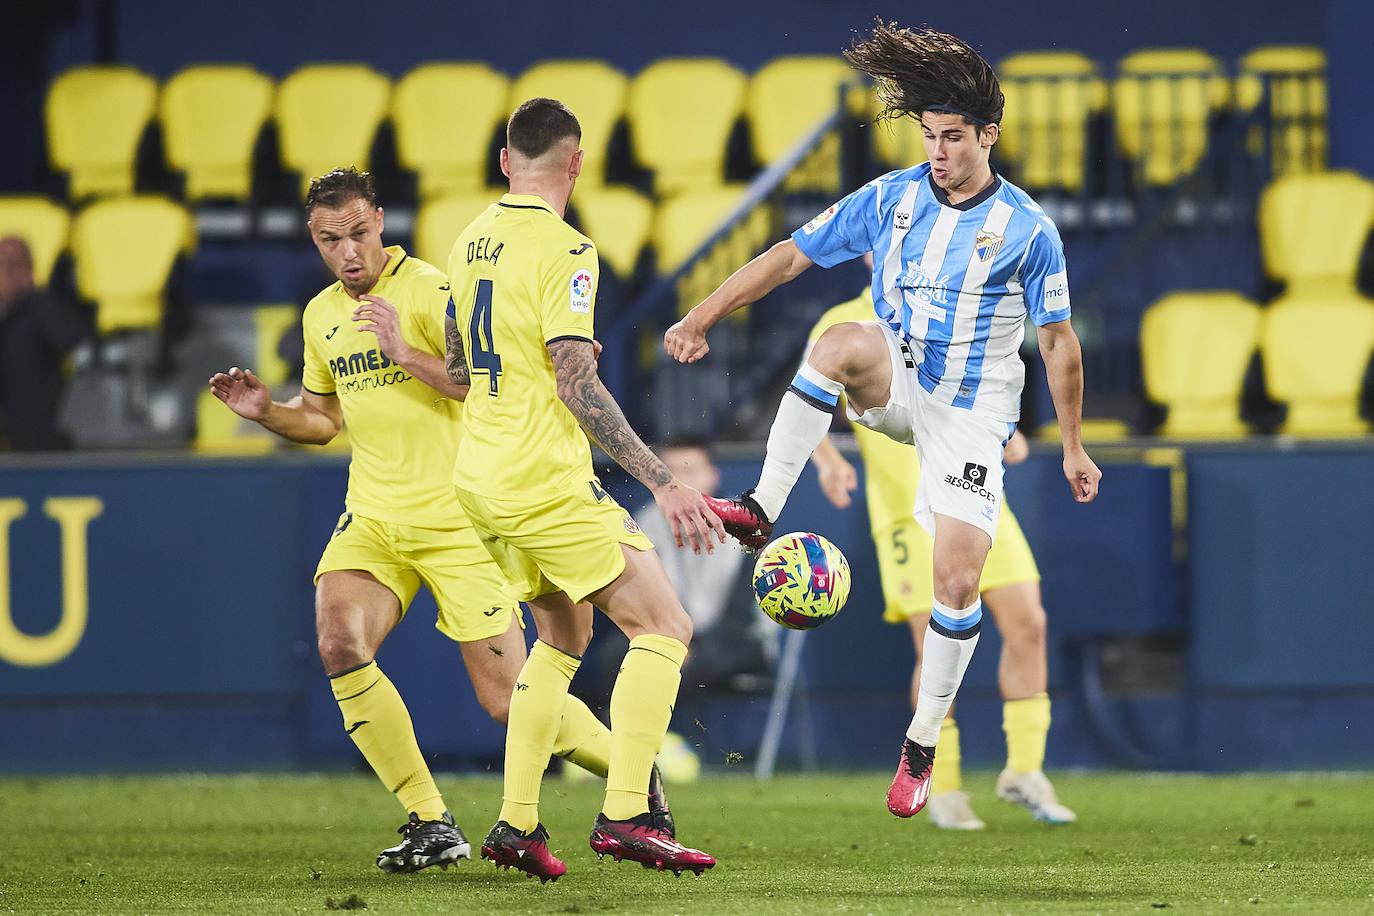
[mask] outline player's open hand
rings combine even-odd
[[[1097,495],[1102,474],[1100,470],[1085,452],[1081,448],[1071,451],[1066,450],[1063,466],[1064,473],[1070,484],[1075,500],[1081,503],[1091,502]]]
[[[842,457],[836,460],[828,461],[818,466],[818,481],[825,496],[836,508],[843,509],[848,508],[852,501],[850,494],[857,488],[857,472],[852,463]]]
[[[211,391],[235,413],[248,419],[259,420],[265,417],[271,405],[271,396],[269,388],[249,370],[233,367],[226,373],[217,373],[208,380]]]
[[[704,332],[688,322],[689,316],[685,316],[668,329],[664,336],[664,347],[669,356],[681,363],[694,363],[710,352]]]
[[[394,362],[400,363],[406,360],[410,348],[401,333],[399,314],[393,305],[381,297],[370,295],[363,295],[351,318],[357,325],[360,332],[371,332],[375,334],[381,351]]]
[[[724,543],[726,539],[724,524],[708,507],[700,492],[674,477],[668,483],[653,490],[655,501],[667,520],[678,548],[683,548],[689,545],[695,554],[700,554],[703,548],[709,553],[714,553],[713,532],[717,542]]]

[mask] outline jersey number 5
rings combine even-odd
[[[474,304],[469,325],[469,338],[473,351],[470,356],[471,370],[487,372],[489,379],[489,391],[492,396],[498,395],[498,383],[502,365],[501,357],[495,352],[492,331],[493,280],[487,279],[478,279]]]

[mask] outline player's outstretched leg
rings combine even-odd
[[[935,753],[935,746],[922,746],[909,738],[903,741],[898,768],[887,794],[888,809],[895,815],[901,817],[911,817],[920,811],[928,800]]]
[[[752,495],[756,491],[752,489],[734,498],[704,497],[708,507],[724,524],[726,533],[734,537],[748,550],[759,550],[767,544],[774,526]]]
[[[410,814],[408,823],[397,830],[404,837],[400,843],[381,852],[377,860],[377,866],[387,873],[410,873],[436,864],[445,869],[459,859],[470,859],[470,843],[446,810],[438,821],[423,821],[414,813]]]
[[[508,869],[513,867],[532,877],[538,877],[542,883],[556,880],[567,871],[566,865],[552,854],[548,846],[548,833],[541,822],[527,833],[519,831],[502,819],[496,823],[482,843],[481,852],[482,857],[491,860],[496,866]]]

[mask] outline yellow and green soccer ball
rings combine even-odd
[[[761,551],[754,568],[754,590],[760,608],[777,623],[792,629],[811,629],[831,619],[843,606],[849,594],[851,581],[849,564],[842,552],[826,538],[811,532],[797,532],[779,536]]]

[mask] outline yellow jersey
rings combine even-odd
[[[303,320],[305,362],[302,386],[313,394],[338,396],[352,448],[346,503],[348,511],[385,522],[446,529],[464,527],[469,524],[451,489],[450,475],[461,432],[462,403],[444,397],[394,363],[379,348],[374,333],[362,332],[351,316],[358,304],[338,281],[314,297],[306,307]],[[435,267],[408,255],[400,246],[387,247],[389,258],[371,293],[387,300],[397,309],[404,338],[414,348],[443,357],[445,353],[444,311],[449,297],[447,278]]]
[[[872,531],[880,531],[896,523],[912,519],[920,472],[918,453],[914,446],[900,443],[883,434],[854,423],[852,427],[862,458],[865,471],[865,492]],[[848,321],[876,321],[871,294],[867,290],[854,299],[833,307],[823,314],[811,331],[809,345],[814,343],[824,331],[834,325]]]
[[[481,214],[460,234],[450,254],[448,272],[453,291],[449,307],[461,336],[471,376],[471,389],[465,403],[465,428],[453,467],[453,482],[463,489],[492,498],[522,500],[541,497],[554,488],[594,479],[589,439],[557,394],[554,370],[547,344],[560,339],[593,340],[594,297],[599,283],[598,255],[590,240],[567,224],[545,201],[534,195],[507,194]]]

